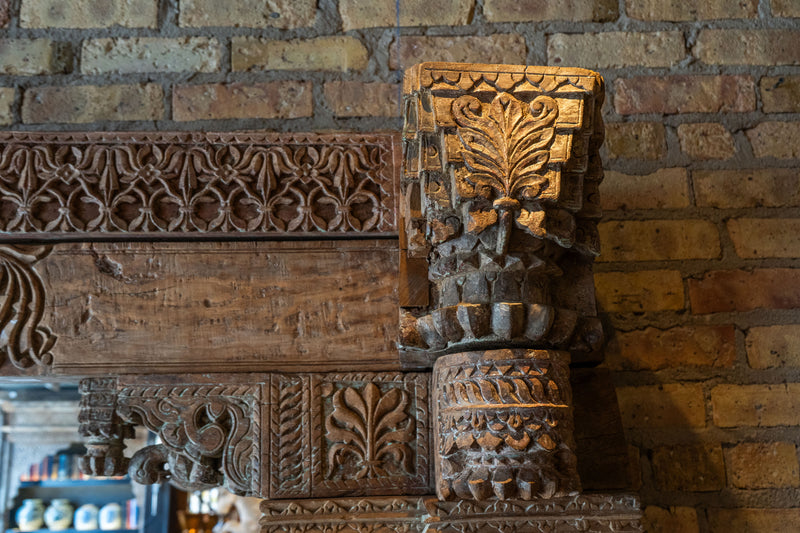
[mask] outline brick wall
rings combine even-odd
[[[399,0],[400,14],[392,0],[0,0],[0,125],[10,129],[149,129],[398,130],[400,70],[422,60],[521,63],[579,66],[599,70],[608,80],[606,165],[608,170],[602,192],[606,217],[600,228],[604,250],[596,269],[597,293],[611,334],[606,363],[615,373],[620,401],[651,532],[756,532],[800,530],[800,479],[797,446],[800,442],[800,41],[800,0]]]

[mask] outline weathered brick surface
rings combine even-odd
[[[800,158],[800,122],[762,122],[755,127],[746,131],[746,135],[752,147],[755,157],[772,157],[782,159]]]
[[[22,119],[24,123],[34,124],[49,123],[71,123],[76,124],[103,121],[148,121],[162,119],[164,114],[163,95],[162,86],[155,84],[135,85],[82,86],[38,87],[27,89],[24,94],[22,110]]]
[[[800,76],[787,76],[762,77],[759,83],[762,101],[762,108],[765,113],[791,113],[800,112]]]
[[[0,39],[0,74],[19,75],[39,75],[60,72],[65,69],[64,61],[59,56],[55,43],[48,39]]]
[[[800,17],[800,2],[797,0],[771,0],[772,15],[779,17],[793,17],[795,18]]]
[[[719,490],[725,487],[725,469],[722,450],[720,444],[683,444],[685,445],[658,448],[653,451],[652,466],[656,485],[663,490],[672,491],[687,491],[706,492]]]
[[[403,69],[418,63],[431,61],[454,62],[523,64],[526,62],[527,51],[524,38],[518,34],[495,34],[488,36],[401,36],[399,49],[396,39],[393,43],[390,64],[390,69]]]
[[[312,89],[310,82],[289,82],[280,81],[267,83],[247,84],[216,84],[176,86],[173,90],[173,119],[179,121],[187,121],[213,119],[248,118],[294,118],[311,116],[313,112]]]
[[[735,331],[733,326],[684,326],[664,330],[653,328],[616,333],[606,349],[606,363],[611,369],[626,370],[659,370],[667,368],[702,367],[730,368],[735,360]]]
[[[703,207],[732,208],[800,206],[800,173],[798,169],[775,168],[742,170],[737,169],[723,170],[694,170],[692,175],[696,205]]]
[[[116,26],[135,28],[156,28],[158,21],[158,0],[22,0],[20,10],[20,25],[25,28],[102,28]]]
[[[698,384],[680,384],[675,383],[655,386],[623,387],[617,387],[617,393],[623,425],[628,428],[650,428],[705,427],[705,406],[702,385]]]
[[[400,26],[457,26],[467,24],[470,20],[475,0],[405,0],[401,3],[399,22]],[[379,27],[392,27],[397,25],[397,2],[393,0],[373,0],[366,2],[359,0],[339,0],[339,10],[345,32],[353,29]]]
[[[672,270],[653,270],[649,271],[595,273],[596,296],[599,309],[606,312],[629,312],[678,310],[684,308],[684,297],[683,282],[679,271]]]
[[[800,467],[798,463],[796,446],[790,442],[747,442],[724,450],[728,479],[731,486],[744,489],[755,489],[793,487],[800,485]]]
[[[553,65],[574,66],[589,68],[619,68],[627,66],[662,67],[671,67],[684,58],[686,52],[683,33],[676,31],[647,33],[621,32],[586,33],[582,34],[555,34],[548,37],[547,44],[548,63]]]
[[[754,18],[757,14],[758,0],[709,0],[698,2],[659,0],[628,0],[626,10],[629,17],[640,20],[651,21],[686,21],[712,19]]]
[[[272,27],[284,29],[299,28],[313,26],[317,17],[316,0],[271,0],[267,2],[260,0],[180,0],[179,25],[186,27],[200,27],[229,26],[255,28],[267,28]]]
[[[618,3],[613,0],[565,0],[557,2],[546,0],[484,0],[484,14],[489,22],[518,22],[559,20],[582,21],[613,21],[619,17]]]
[[[12,88],[4,87],[0,89],[0,125],[9,125],[13,123],[14,118],[13,109],[13,105],[15,97],[15,90]]]
[[[399,116],[400,112],[399,101],[399,88],[397,84],[385,83],[339,82],[329,82],[324,85],[325,98],[334,114],[339,117],[378,116]]]
[[[607,150],[608,158],[613,159],[619,158],[653,160],[662,158],[666,153],[665,131],[663,124],[651,122],[632,122],[628,123],[606,123],[606,135],[605,146]]]
[[[680,168],[664,168],[647,175],[634,175],[613,171],[606,171],[603,181],[600,186],[600,195],[601,207],[605,210],[662,209],[672,209],[689,207],[688,177],[686,169]]]
[[[704,29],[699,34],[693,53],[703,62],[708,64],[731,65],[794,65],[800,63],[800,49],[797,45],[800,35],[800,31],[779,29],[757,30],[723,29]]]
[[[650,505],[644,509],[642,524],[645,530],[649,533],[699,533],[699,527],[696,509],[689,507],[672,507],[666,508]]]
[[[753,327],[748,330],[746,336],[746,347],[748,360],[751,367],[758,369],[781,367],[800,367],[800,324]]]
[[[717,228],[712,222],[698,219],[688,220],[665,220],[619,221],[605,222],[598,225],[600,239],[603,245],[599,261],[647,261],[714,258],[720,255],[720,244]]]
[[[361,41],[352,36],[338,36],[282,41],[239,36],[232,38],[232,67],[234,71],[247,70],[332,70],[336,71],[363,70],[368,64],[368,51]]]
[[[800,531],[800,509],[786,509],[741,508],[737,509],[709,509],[709,517],[710,533],[787,533],[791,531]]]
[[[116,73],[121,74],[141,72],[213,72],[219,69],[221,52],[218,40],[201,37],[187,38],[173,38],[92,39],[84,41],[81,56],[81,71],[85,74],[97,74]]]
[[[800,424],[800,384],[796,383],[775,385],[720,385],[713,388],[711,392],[711,401],[713,409],[713,421],[716,426],[726,428],[741,426],[753,427],[795,426]]]
[[[756,102],[754,82],[752,76],[708,76],[679,75],[675,76],[646,76],[631,78],[620,78],[615,81],[615,92],[614,103],[617,112],[621,114],[652,113],[670,114],[700,112],[709,113],[754,111]]]
[[[733,138],[729,131],[721,124],[715,123],[697,123],[695,124],[682,124],[678,126],[677,131],[682,151],[688,154],[691,158],[696,160],[727,159],[733,156],[736,151]]]
[[[737,255],[742,258],[781,257],[795,258],[800,256],[800,219],[770,218],[739,218],[728,220],[727,225],[728,231],[734,244]]]
[[[737,270],[712,271],[707,273],[700,279],[689,279],[689,294],[692,312],[698,314],[733,311],[747,311],[757,309],[791,309],[800,306],[800,270],[784,268],[762,268],[751,271]]]

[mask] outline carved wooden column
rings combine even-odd
[[[407,73],[401,242],[407,287],[401,320],[402,354],[408,364],[434,362],[432,393],[434,409],[437,495],[443,499],[532,499],[574,495],[581,489],[576,464],[568,365],[571,359],[590,360],[603,337],[595,307],[591,264],[598,251],[596,224],[599,213],[597,190],[603,173],[598,151],[603,139],[602,121],[603,81],[596,73],[577,69],[431,63],[418,65]],[[428,280],[429,290],[419,289]]]

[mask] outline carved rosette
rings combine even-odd
[[[549,498],[575,494],[580,490],[574,451],[571,392],[569,381],[569,353],[549,350],[494,350],[483,352],[466,352],[439,357],[434,368],[434,387],[435,393],[434,416],[439,425],[435,437],[437,485],[437,495],[443,499],[522,499]]]

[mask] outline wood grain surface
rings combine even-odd
[[[57,338],[53,349],[52,374],[154,373],[231,371],[380,370],[399,368],[396,344],[397,328],[397,241],[388,238],[358,241],[101,243],[59,244],[35,266],[45,286],[45,311],[42,322]]]

